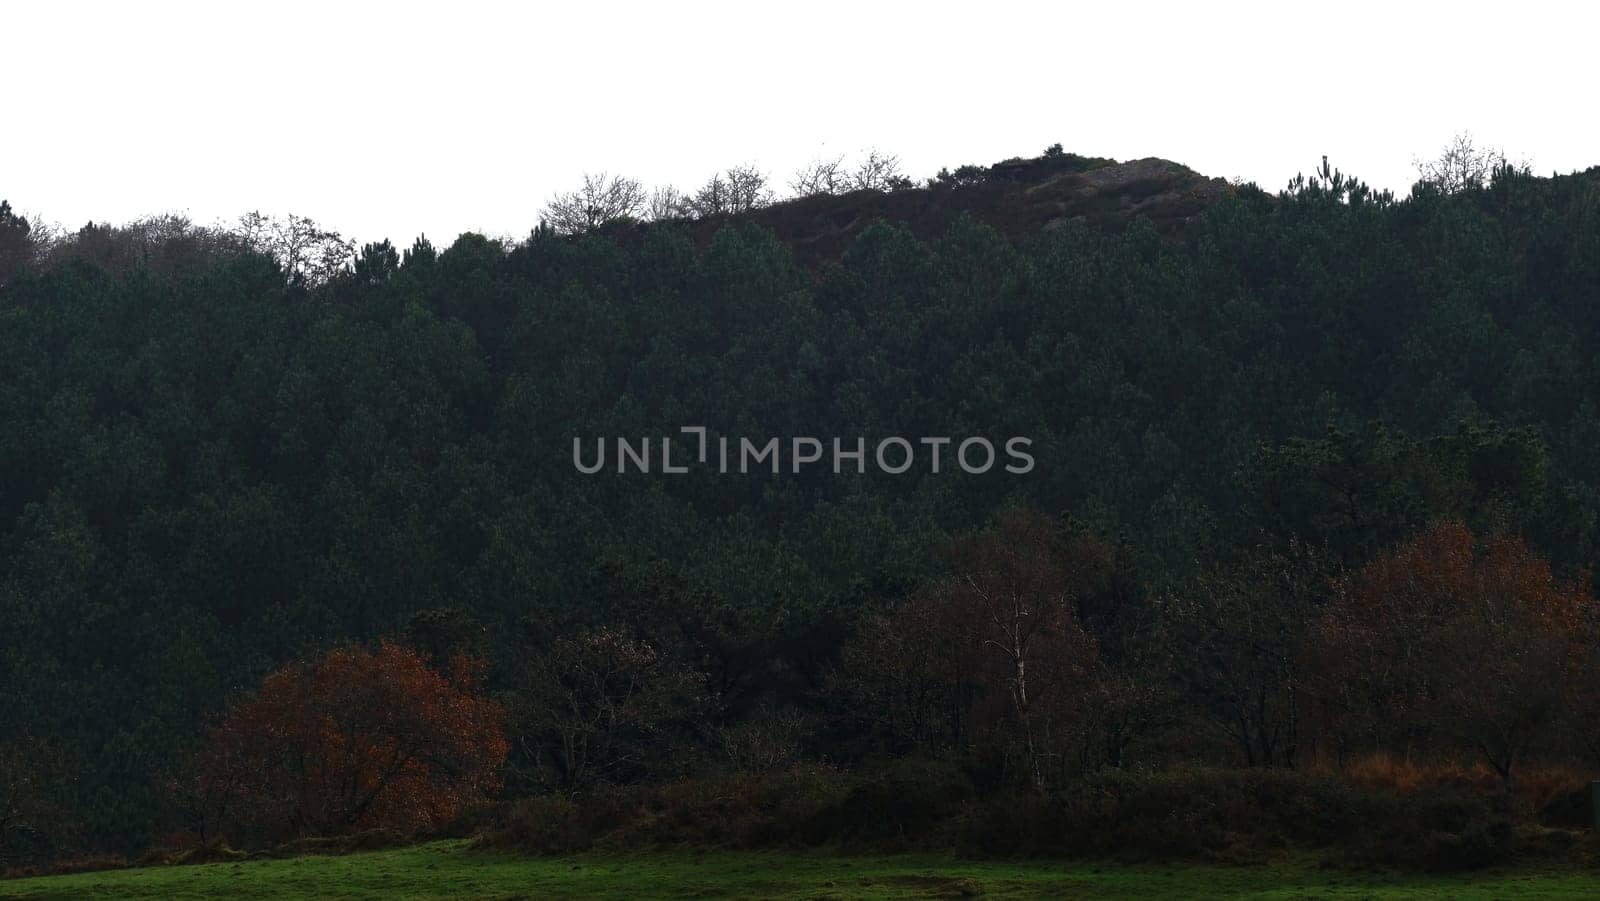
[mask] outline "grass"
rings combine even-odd
[[[0,881],[0,899],[150,898],[181,899],[226,897],[231,899],[356,898],[410,899],[711,898],[832,899],[903,898],[1254,898],[1258,899],[1451,897],[1459,899],[1586,898],[1600,892],[1600,877],[1578,872],[1502,870],[1455,876],[1393,875],[1325,870],[1303,862],[1265,866],[1157,865],[1078,861],[965,861],[919,855],[850,857],[812,853],[693,851],[541,858],[472,848],[463,840],[351,855],[148,868]]]

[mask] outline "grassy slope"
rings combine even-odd
[[[1131,898],[1148,897],[1311,898],[1372,897],[1533,898],[1594,897],[1600,890],[1600,878],[1581,874],[1493,873],[1450,877],[1365,875],[1288,865],[1264,867],[1139,866],[1085,862],[957,862],[927,857],[844,857],[809,854],[713,852],[559,858],[536,858],[471,849],[463,842],[443,842],[406,849],[353,855],[126,870],[0,882],[0,898],[383,898],[387,899],[454,898],[793,898],[822,899],[960,897],[980,887],[985,898]]]

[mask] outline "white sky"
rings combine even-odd
[[[969,3],[565,3],[558,5],[466,3],[85,3],[62,0],[0,0],[0,193],[17,208],[71,226],[173,210],[207,223],[254,209],[305,214],[363,241],[388,237],[403,245],[424,231],[439,245],[466,229],[520,236],[535,224],[540,204],[590,171],[622,172],[647,183],[692,187],[719,167],[752,161],[782,183],[812,157],[880,148],[899,155],[908,174],[923,178],[941,167],[1035,155],[1051,142],[1085,155],[1173,158],[1209,175],[1245,177],[1273,190],[1326,154],[1337,167],[1403,193],[1413,180],[1412,159],[1433,153],[1460,129],[1533,163],[1542,174],[1600,164],[1598,4],[1525,2],[1476,9],[1470,4]]]

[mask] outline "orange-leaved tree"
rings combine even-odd
[[[1373,560],[1343,586],[1317,632],[1311,653],[1324,678],[1322,693],[1355,744],[1389,745],[1391,750],[1477,753],[1509,783],[1516,763],[1534,745],[1552,740],[1551,731],[1573,689],[1573,679],[1586,652],[1590,598],[1582,580],[1564,581],[1517,537],[1502,534],[1480,542],[1462,521],[1445,521]]]
[[[292,664],[267,677],[258,695],[233,707],[209,735],[196,760],[190,785],[203,838],[224,834],[237,841],[260,842],[310,835],[334,835],[376,827],[410,833],[440,827],[472,805],[486,801],[499,787],[499,769],[508,751],[500,705],[480,694],[476,681],[482,667],[465,660],[452,661],[449,677],[430,667],[415,650],[386,641],[375,650],[342,647],[314,661]]]

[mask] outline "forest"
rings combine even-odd
[[[1275,192],[1240,183],[1209,187],[1170,216],[1118,215],[1115,202],[1035,228],[1006,213],[1051,185],[1111,172],[1115,162],[1060,153],[961,169],[915,184],[874,156],[854,180],[822,163],[778,203],[737,169],[684,196],[593,178],[525,236],[352,245],[312,220],[253,215],[228,228],[168,215],[56,234],[0,204],[0,866],[228,843],[246,849],[382,829],[564,851],[593,841],[792,842],[958,841],[952,820],[992,851],[1106,849],[1123,821],[1226,796],[1253,797],[1248,829],[1311,830],[1283,799],[1315,799],[1317,829],[1355,834],[1362,816],[1426,823],[1430,853],[1486,858],[1506,844],[1503,823],[1550,822],[1600,768],[1600,627],[1593,569],[1600,531],[1600,170],[1546,177],[1503,163],[1476,178],[1427,177],[1398,197],[1324,165]],[[574,443],[679,435],[688,426],[715,438],[880,440],[929,436],[1027,441],[1028,470],[796,466],[584,473]],[[845,222],[824,241],[800,241],[786,223]],[[1433,823],[1447,799],[1464,822]],[[1149,841],[1190,841],[1173,825]]]

